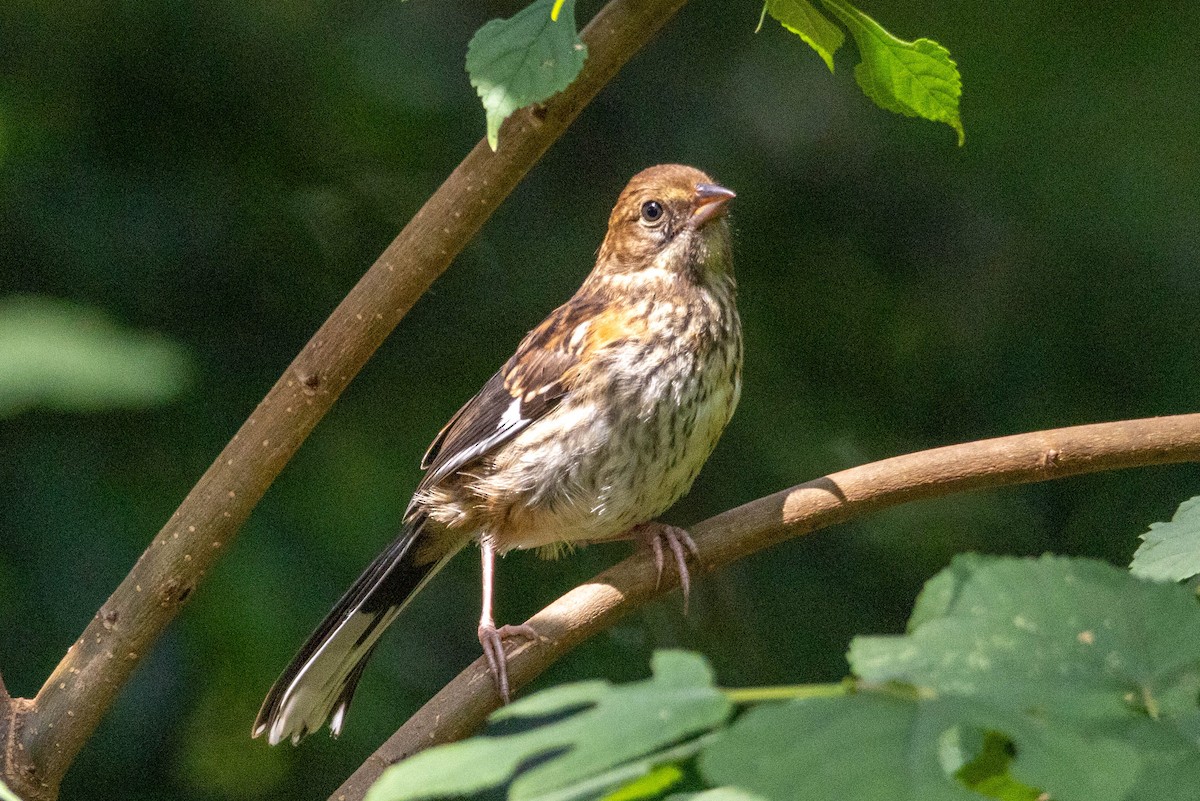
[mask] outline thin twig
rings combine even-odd
[[[583,35],[590,54],[582,72],[567,90],[540,106],[519,111],[504,124],[496,154],[482,140],[417,213],[312,338],[185,499],[42,687],[19,730],[19,750],[28,763],[22,777],[5,776],[28,801],[54,799],[60,780],[134,670],[182,605],[230,545],[242,523],[304,439],[407,311],[467,243],[493,211],[595,95],[687,0],[614,0],[600,10]]]
[[[895,457],[832,474],[752,502],[704,521],[692,529],[704,570],[714,571],[750,554],[789,539],[907,502],[982,489],[1050,480],[1086,473],[1149,465],[1200,461],[1200,414],[1185,415],[1079,426],[967,443]],[[575,646],[616,623],[620,618],[677,586],[674,573],[665,574],[659,587],[651,556],[639,552],[561,597],[527,621],[541,637],[510,649],[509,680],[514,689],[528,683]],[[481,657],[437,693],[329,797],[331,801],[359,801],[385,767],[430,746],[463,738],[478,729],[500,702]]]

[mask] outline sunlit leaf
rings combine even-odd
[[[0,781],[0,801],[23,801],[5,785],[3,781]]]
[[[527,105],[544,101],[569,86],[582,68],[588,51],[576,32],[574,0],[566,0],[555,15],[555,0],[537,0],[509,19],[490,21],[478,30],[468,45],[465,67],[485,109],[487,117],[487,139],[493,150],[497,149],[499,129],[504,120],[515,111]]]
[[[652,769],[647,773],[621,786],[602,797],[601,801],[640,801],[644,799],[657,798],[664,792],[679,783],[684,777],[683,771],[676,764],[663,764]]]
[[[27,408],[40,407],[63,411],[87,412],[126,407],[142,408],[163,403],[176,396],[186,385],[191,372],[190,362],[182,348],[158,336],[121,327],[98,310],[65,301],[36,296],[14,296],[0,300],[0,417],[11,416]]]
[[[1131,566],[1131,571],[1137,576],[1156,580],[1181,581],[1200,574],[1200,495],[1182,503],[1178,508],[1171,521],[1153,523],[1146,534],[1141,535],[1142,542],[1135,554]]]
[[[963,784],[981,795],[1001,801],[1037,801],[1042,794],[1039,790],[1017,781],[1011,774],[1011,767],[1015,757],[1015,747],[1010,739],[995,732],[989,731],[982,734],[981,741],[968,751],[975,755],[961,762],[954,775]],[[957,751],[961,729],[957,729],[943,740],[943,751]]]
[[[844,0],[823,0],[824,4],[849,30],[857,43],[862,61],[855,68],[856,79],[866,95],[882,108],[909,116],[914,116],[948,124],[957,132],[960,146],[965,136],[959,112],[961,80],[957,67],[946,49],[936,42],[923,38],[908,42],[895,37],[871,18]]]
[[[718,691],[702,658],[670,651],[656,655],[652,680],[619,687],[600,682],[565,685],[530,697],[496,713],[485,735],[425,753],[387,771],[368,801],[474,796],[523,801],[641,801],[675,784],[692,756],[708,791],[670,795],[667,801],[832,801],[967,801],[983,797],[1006,801],[1135,801],[1191,801],[1200,765],[1200,606],[1184,587],[1141,580],[1124,571],[1094,560],[1045,557],[1039,560],[962,556],[926,585],[904,636],[857,638],[850,655],[859,677],[852,692],[812,694],[790,687],[793,700],[758,702],[728,726],[730,699],[754,704],[754,690]],[[770,699],[769,687],[756,694]]]
[[[807,0],[767,0],[765,10],[787,30],[797,35],[813,49],[825,62],[830,72],[834,71],[833,55],[844,43],[845,36],[842,30],[819,11]]]
[[[578,793],[557,791],[586,781],[598,793],[610,792],[639,776],[649,774],[655,765],[652,755],[667,747],[720,725],[731,713],[731,704],[713,684],[711,671],[701,656],[667,651],[654,654],[652,679],[622,686],[596,681],[562,686],[538,693],[499,710],[491,719],[491,728],[480,737],[426,751],[388,769],[367,795],[367,801],[395,801],[465,795],[507,785],[509,801],[581,797]],[[613,769],[646,757],[645,764],[629,776]]]

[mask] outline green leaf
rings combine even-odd
[[[842,46],[845,37],[843,31],[820,12],[807,0],[766,0],[765,11],[778,21],[787,30],[797,35],[813,49],[825,62],[829,70],[834,71],[834,53]]]
[[[391,801],[464,795],[508,784],[509,801],[592,798],[619,787],[657,766],[689,757],[700,746],[687,743],[674,753],[662,749],[721,725],[730,714],[731,704],[713,684],[711,671],[701,656],[665,650],[654,655],[652,679],[618,687],[599,681],[560,686],[509,705],[492,716],[490,729],[482,736],[426,751],[388,769],[367,795],[367,801]]]
[[[959,113],[961,81],[956,65],[945,48],[931,40],[922,38],[910,43],[895,37],[871,18],[844,0],[823,0],[825,6],[849,29],[857,44],[862,60],[855,68],[855,77],[865,94],[882,108],[909,116],[919,117],[948,124],[957,132],[959,146],[963,144],[965,136]]]
[[[1141,535],[1142,542],[1135,554],[1131,566],[1133,574],[1147,579],[1171,581],[1181,581],[1200,574],[1200,495],[1182,503],[1178,508],[1171,521],[1153,523],[1146,534]]]
[[[576,32],[573,0],[566,0],[556,15],[554,0],[537,0],[507,20],[492,20],[478,30],[468,45],[465,67],[487,113],[487,139],[493,150],[497,150],[499,129],[504,120],[516,110],[530,104],[544,101],[567,87],[579,73],[586,59],[587,50]]]
[[[813,801],[856,799],[899,801],[967,801],[980,798],[972,790],[1006,801],[1032,801],[1045,789],[1057,801],[1123,801],[1143,764],[1134,745],[1089,735],[1079,727],[1049,723],[1032,714],[998,709],[966,698],[915,698],[868,690],[853,696],[761,705],[742,716],[699,757],[699,769],[707,782],[733,785],[771,801],[798,798]],[[1013,742],[1016,754],[999,755],[988,750]],[[1177,792],[1162,798],[1182,799]]]
[[[982,795],[1002,801],[1037,801],[1041,794],[1039,790],[1017,781],[1011,776],[1010,770],[1015,754],[1015,747],[1010,739],[995,732],[984,732],[982,742],[971,751],[976,755],[963,763],[954,776],[964,785]],[[946,745],[953,748],[959,745],[958,728],[942,741]]]
[[[740,788],[727,786],[719,787],[696,793],[677,793],[666,797],[665,801],[766,801],[761,797],[748,792]]]
[[[1200,610],[1191,594],[1180,586],[1142,581],[1113,566],[1091,560],[1044,557],[1038,560],[1000,559],[968,555],[955,558],[950,568],[929,582],[914,611],[909,635],[855,638],[849,656],[854,672],[868,682],[903,681],[940,694],[980,697],[1009,708],[1039,708],[1050,713],[1097,720],[1122,718],[1131,714],[1186,715],[1196,712],[1196,691],[1200,686]]]
[[[37,296],[13,296],[0,300],[0,419],[37,406],[61,411],[87,412],[126,407],[140,408],[164,403],[177,395],[188,384],[192,367],[182,348],[160,337],[120,327],[98,310],[64,301]]]
[[[647,773],[629,782],[604,796],[600,801],[640,801],[644,799],[656,798],[670,788],[682,781],[684,774],[681,768],[674,764],[664,764],[653,768]]]
[[[940,707],[874,693],[840,698],[818,699],[761,705],[746,712],[699,758],[699,769],[707,782],[717,785],[729,784],[769,800],[802,798],[808,801],[844,801],[848,799],[903,801],[978,801],[978,797],[956,782],[939,761],[938,746],[941,733],[948,725]]]
[[[905,636],[855,638],[849,657],[856,673],[869,683],[908,682],[924,697],[970,699],[989,711],[971,718],[979,730],[1001,732],[1015,743],[1019,757],[1011,774],[1017,782],[1041,788],[1058,801],[1096,801],[1132,798],[1184,799],[1194,783],[1185,778],[1200,762],[1200,606],[1183,586],[1143,581],[1113,566],[1090,560],[1047,557],[1037,560],[1005,559],[968,555],[956,558],[950,567],[926,584]]]
[[[8,788],[3,781],[0,781],[0,801],[22,801],[19,797]]]
[[[990,790],[991,797],[1018,798],[1029,788],[1040,788],[1033,797],[1041,797],[1043,791],[1056,801],[1126,801],[1146,764],[1141,751],[1133,744],[1119,737],[1108,737],[1093,730],[1088,722],[1044,718],[1040,710],[1018,710],[971,703],[963,706],[962,723],[985,733],[983,750],[969,765],[987,764],[988,735],[1012,743],[1016,754],[1005,766],[1005,772],[985,777],[974,777],[969,767],[956,775],[966,785],[979,778],[975,791]],[[1176,794],[1161,797],[1158,801],[1183,801]]]

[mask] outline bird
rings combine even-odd
[[[422,459],[423,475],[403,516],[400,535],[374,559],[307,640],[267,694],[251,731],[274,745],[288,738],[295,744],[328,721],[332,736],[339,735],[358,682],[382,633],[447,561],[474,540],[482,558],[482,609],[477,634],[498,693],[506,704],[510,696],[504,640],[538,636],[528,625],[497,627],[492,612],[496,556],[514,549],[535,549],[548,557],[581,544],[620,539],[633,539],[651,551],[661,581],[667,551],[678,571],[685,602],[689,586],[687,556],[698,554],[686,530],[652,521],[689,490],[733,414],[741,392],[742,334],[737,308],[727,204],[736,194],[694,167],[664,163],[636,173],[618,197],[593,269],[575,294],[523,338],[513,355],[440,430]]]

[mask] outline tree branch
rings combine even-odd
[[[646,44],[687,0],[611,0],[582,33],[590,54],[583,70],[569,88],[543,105],[518,112],[503,125],[497,154],[481,141],[425,204],[325,322],[202,477],[41,688],[32,705],[21,705],[19,723],[9,729],[24,764],[16,771],[6,768],[3,777],[28,801],[53,800],[62,777],[135,668],[204,577],[226,550],[254,506],[319,420],[420,295],[450,263],[523,176],[630,57]]]
[[[709,519],[692,528],[703,568],[710,572],[779,542],[904,503],[981,489],[1036,482],[1101,471],[1149,465],[1200,461],[1200,413],[1063,428],[967,443],[895,457],[832,474],[752,502]],[[677,577],[669,570],[658,587],[651,556],[640,551],[558,599],[528,620],[541,638],[510,649],[509,680],[514,689],[528,683],[575,646],[615,624],[622,617],[677,586]],[[471,735],[500,703],[482,656],[436,694],[330,796],[330,801],[359,801],[384,768],[427,747]]]

